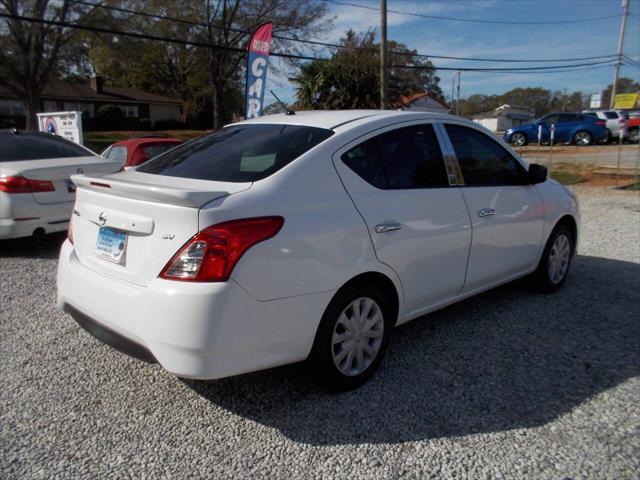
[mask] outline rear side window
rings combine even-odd
[[[251,182],[266,178],[279,170],[318,144],[333,135],[333,131],[325,129],[305,126],[272,124],[255,124],[228,127],[209,135],[195,139],[141,165],[136,171],[167,176],[219,181],[236,182]]]
[[[341,158],[344,163],[363,179],[374,186],[383,189],[402,189],[436,187],[445,187],[449,186],[441,152],[435,133],[431,125],[420,125],[394,130],[372,138],[346,152]]]
[[[104,156],[108,159],[114,161],[118,162],[124,166],[127,156],[127,148],[123,146],[115,146],[111,147],[108,152],[106,152]]]
[[[581,121],[582,119],[579,115],[571,114],[562,114],[559,119],[559,123],[567,123],[572,122]]]
[[[93,154],[78,145],[59,136],[47,134],[14,134],[6,133],[0,135],[0,162],[31,160],[57,158],[90,156]]]
[[[463,174],[465,185],[470,186],[520,185],[524,183],[526,172],[524,168],[512,155],[494,140],[474,129],[458,125],[446,124],[446,130],[450,139]]]
[[[613,111],[608,111],[603,113],[607,119],[615,119],[619,118],[619,116],[617,112]]]
[[[179,144],[173,143],[165,143],[163,144],[155,144],[144,147],[144,151],[148,159],[150,159],[163,153]]]
[[[590,117],[598,118],[597,114],[594,112],[585,112],[587,113],[583,113],[582,115]]]

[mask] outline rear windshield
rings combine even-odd
[[[231,126],[209,135],[195,139],[163,154],[136,168],[140,172],[177,177],[230,182],[251,182],[266,178],[279,170],[333,134],[331,130],[305,126],[256,124]]]
[[[4,133],[0,135],[0,162],[31,160],[56,158],[75,157],[84,157],[93,155],[89,151],[59,136],[47,134],[18,134]]]

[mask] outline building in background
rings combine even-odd
[[[506,104],[491,111],[480,113],[472,116],[472,120],[477,123],[494,132],[504,131],[513,127],[529,123],[535,118],[533,110],[527,107],[521,106],[513,106]]]
[[[101,76],[93,76],[85,83],[75,83],[56,80],[51,82],[44,88],[41,98],[41,112],[74,111],[82,111],[85,129],[101,129],[96,118],[99,114],[100,107],[113,106],[121,110],[124,118],[122,128],[135,127],[144,124],[151,127],[174,122],[183,122],[183,104],[180,100],[131,88],[127,88],[104,86]],[[9,90],[0,86],[0,122],[8,126],[12,124],[20,129],[25,123],[25,109],[21,101]]]
[[[445,114],[449,113],[449,108],[432,97],[426,92],[421,92],[406,96],[401,97],[399,101],[394,104],[393,107],[399,110],[422,112],[426,112],[441,113]]]

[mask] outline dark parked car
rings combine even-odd
[[[607,139],[609,133],[605,120],[576,113],[551,113],[532,123],[515,127],[507,130],[504,135],[504,140],[517,147],[537,142],[538,130],[542,125],[541,143],[550,143],[551,126],[555,125],[554,142],[574,143],[579,146],[584,146]]]

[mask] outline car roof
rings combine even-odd
[[[395,118],[399,119],[415,117],[439,119],[444,120],[446,119],[465,120],[461,117],[430,112],[415,112],[388,110],[318,110],[316,111],[298,111],[293,115],[281,114],[269,115],[232,124],[232,125],[247,124],[281,124],[298,125],[329,129],[334,129],[358,120],[370,121],[372,122],[382,118]]]
[[[166,137],[141,137],[139,138],[132,138],[118,141],[113,143],[113,146],[137,147],[141,145],[152,144],[173,143],[177,144],[180,143],[184,143],[184,140],[174,138]]]

